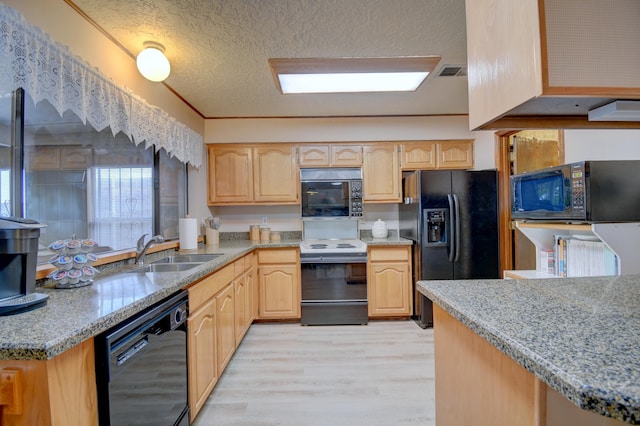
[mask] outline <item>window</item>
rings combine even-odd
[[[46,262],[52,254],[46,249],[51,242],[61,239],[76,238],[92,238],[98,242],[97,252],[134,248],[138,238],[144,234],[160,234],[168,240],[178,238],[178,218],[184,216],[186,208],[186,166],[162,150],[155,152],[153,148],[145,149],[144,143],[136,146],[122,133],[113,135],[109,127],[99,132],[89,125],[82,123],[73,112],[67,111],[61,116],[46,99],[35,105],[29,96],[24,96],[24,107],[15,109],[24,112],[24,131],[21,136],[24,155],[23,174],[24,200],[12,200],[8,204],[23,203],[24,216],[48,225],[41,230],[39,261]],[[5,200],[5,190],[14,174],[0,162],[0,202]],[[5,208],[0,206],[0,213],[4,214]],[[0,151],[4,141],[0,138]]]
[[[140,235],[153,233],[153,171],[152,167],[94,167],[91,173],[89,221],[89,237],[97,241],[102,245],[114,247],[134,247]]]
[[[11,216],[11,212],[10,207],[11,203],[10,190],[10,169],[0,168],[0,216]],[[5,155],[3,147],[0,147],[0,155],[5,156],[9,156],[8,152]]]

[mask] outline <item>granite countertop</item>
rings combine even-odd
[[[125,269],[135,269],[139,265],[132,265],[112,275],[99,274],[92,284],[86,287],[71,289],[37,288],[37,292],[49,294],[46,306],[27,312],[0,317],[0,360],[43,360],[50,359],[83,341],[94,336],[175,293],[257,248],[298,247],[301,239],[285,239],[276,243],[263,243],[246,240],[221,240],[218,246],[199,245],[198,253],[224,253],[220,257],[183,272],[141,273],[127,273]],[[370,245],[398,245],[413,244],[410,240],[391,236],[386,239],[376,239],[363,236],[362,240]],[[148,262],[154,259],[150,254]]]
[[[370,235],[361,235],[360,239],[368,245],[374,246],[397,245],[412,245],[414,241],[407,239],[403,238],[396,235],[391,234],[386,238],[374,238]]]
[[[476,280],[418,281],[418,290],[491,344],[577,405],[586,410],[634,424],[640,424],[640,275],[629,276],[520,280]]]
[[[31,360],[41,360],[50,359],[83,341],[94,336],[173,294],[199,279],[215,271],[259,247],[298,247],[301,240],[283,240],[278,243],[256,243],[246,240],[240,241],[221,241],[218,246],[200,246],[197,253],[221,253],[225,255],[183,272],[143,273],[126,273],[126,269],[135,269],[140,265],[132,265],[118,273],[102,277],[98,275],[93,284],[85,287],[70,289],[38,288],[37,292],[49,294],[46,306],[22,313],[0,317],[0,359]]]

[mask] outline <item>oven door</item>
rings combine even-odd
[[[301,325],[331,325],[366,324],[368,319],[366,267],[366,255],[344,256],[301,256],[301,286],[302,290],[301,311]]]

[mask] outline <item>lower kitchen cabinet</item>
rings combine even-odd
[[[370,246],[368,252],[368,301],[369,317],[373,318],[377,317],[410,316],[412,312],[412,291],[410,253],[410,246],[378,247]]]
[[[216,315],[217,347],[217,366],[220,373],[222,372],[230,360],[234,352],[236,346],[235,333],[235,319],[234,312],[235,308],[234,299],[234,284],[230,284],[216,296]]]
[[[75,425],[98,426],[97,394],[95,371],[94,339],[89,339],[48,360],[0,360],[0,381],[2,386],[0,412],[0,424],[4,426],[27,426],[36,425],[59,426]],[[13,398],[13,392],[9,390],[10,382],[15,385],[17,400]]]
[[[190,419],[194,419],[206,401],[223,369],[219,368],[219,344],[220,325],[218,319],[218,295],[222,294],[225,289],[231,288],[233,296],[233,282],[234,272],[233,263],[203,279],[188,289],[189,294],[188,343],[188,367]],[[231,328],[233,338],[233,322]]]
[[[261,249],[258,254],[259,271],[258,275],[259,281],[259,319],[300,319],[300,267],[299,252],[297,248],[283,248],[281,249]]]
[[[189,367],[189,403],[191,411],[192,422],[204,404],[234,353],[256,315],[257,309],[251,309],[257,296],[255,283],[256,255],[252,252],[202,280],[189,288],[190,316],[188,320],[189,334],[188,343]]]
[[[189,402],[191,413],[191,420],[193,420],[204,404],[218,379],[216,360],[216,299],[212,298],[197,310],[188,318],[188,325],[189,387]]]
[[[235,339],[239,344],[247,330],[248,326],[247,319],[249,315],[248,291],[247,280],[247,274],[244,272],[234,279],[234,319],[235,322],[234,327]]]

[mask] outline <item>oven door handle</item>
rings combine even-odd
[[[315,256],[313,257],[301,257],[300,261],[302,265],[303,264],[315,263],[332,264],[358,263],[367,263],[367,257],[357,256],[342,256],[338,257],[326,256]]]

